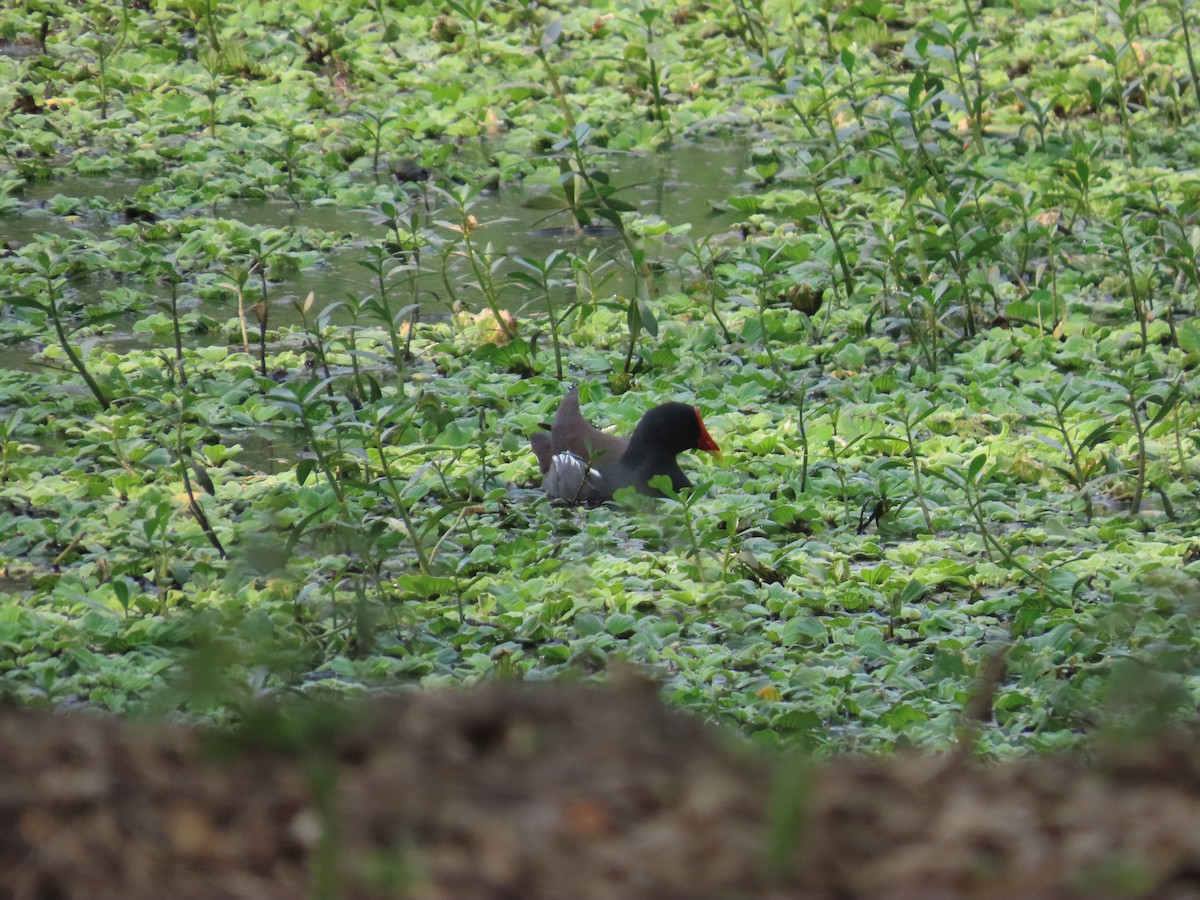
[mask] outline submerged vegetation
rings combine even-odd
[[[730,0],[683,4],[157,0],[121,3],[17,0],[0,11],[0,214],[9,238],[0,257],[0,564],[0,669],[4,691],[27,703],[91,703],[112,711],[173,710],[225,720],[261,692],[355,693],[385,687],[596,675],[622,661],[649,668],[669,701],[760,740],[836,750],[974,741],[988,755],[1070,746],[1096,727],[1141,728],[1192,716],[1200,693],[1200,383],[1199,99],[1191,3],[828,4]],[[626,434],[646,408],[669,398],[698,403],[725,461],[685,458],[695,490],[671,500],[560,509],[541,496],[527,436],[551,416],[568,383],[579,383],[588,416]],[[621,167],[629,155],[669,155],[694,146],[746,147],[740,169],[719,171],[712,219],[669,221]],[[486,204],[497,196],[524,203],[557,230],[540,257]],[[338,291],[309,286],[336,259]],[[336,228],[305,223],[332,209]]]

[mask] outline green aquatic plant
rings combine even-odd
[[[930,532],[934,532],[934,526],[922,479],[922,469],[919,446],[916,437],[916,430],[927,419],[937,411],[937,407],[925,397],[920,396],[916,397],[905,396],[898,401],[896,411],[886,418],[889,422],[900,425],[904,434],[904,441],[912,472],[912,488],[922,513],[926,528]]]
[[[438,189],[438,193],[448,201],[453,218],[437,221],[438,225],[449,235],[442,249],[441,279],[453,306],[460,301],[450,274],[450,265],[456,259],[464,259],[473,276],[473,285],[477,290],[498,326],[508,340],[516,336],[508,316],[504,315],[504,305],[501,295],[503,287],[498,278],[501,266],[506,262],[505,256],[490,242],[480,247],[474,236],[480,224],[471,212],[472,199],[477,190],[465,185],[449,191]]]
[[[988,44],[974,20],[969,1],[964,3],[967,18],[952,24],[934,20],[920,31],[920,36],[915,43],[915,50],[918,56],[931,62],[936,59],[946,59],[950,65],[949,78],[958,91],[956,95],[944,90],[940,95],[942,100],[952,104],[964,112],[971,131],[975,153],[980,154],[986,151],[982,125],[988,98],[984,87],[982,75],[984,63],[983,56]]]
[[[1035,415],[1029,417],[1030,423],[1052,433],[1054,437],[1041,432],[1037,435],[1039,439],[1063,453],[1067,458],[1068,467],[1055,467],[1056,471],[1068,480],[1075,489],[1082,491],[1093,478],[1103,471],[1103,457],[1090,455],[1094,451],[1112,439],[1116,430],[1116,423],[1093,394],[1069,379],[1064,379],[1052,388],[1036,385],[1031,387],[1028,396],[1049,411],[1049,416]],[[1076,420],[1084,414],[1086,425]]]
[[[483,56],[481,34],[481,29],[488,20],[488,5],[485,0],[446,0],[447,4],[451,10],[471,25],[472,41],[472,53],[476,62],[483,62]]]
[[[395,115],[384,113],[378,113],[369,108],[365,108],[355,114],[355,120],[358,130],[369,142],[371,150],[372,171],[379,171],[383,146],[389,128],[398,120]]]
[[[113,59],[124,50],[129,39],[129,0],[121,0],[120,9],[114,12],[108,4],[98,6],[90,11],[87,24],[89,29],[80,36],[80,45],[89,50],[95,58],[98,72],[98,85],[100,100],[100,119],[107,119],[110,100],[110,67]]]
[[[395,293],[409,285],[415,293],[417,280],[408,263],[396,260],[395,255],[383,246],[366,247],[367,259],[358,261],[360,265],[371,274],[373,293],[360,297],[354,293],[348,293],[348,301],[358,316],[368,315],[384,327],[387,335],[387,349],[392,367],[398,372],[403,371],[407,360],[411,355],[409,350],[413,328],[419,314],[419,304],[398,302]],[[419,267],[418,261],[413,266]]]
[[[109,394],[93,374],[84,355],[71,339],[74,332],[86,327],[95,327],[120,315],[120,311],[100,311],[87,314],[78,320],[73,313],[64,307],[66,278],[72,267],[69,259],[62,255],[56,255],[47,250],[40,250],[28,257],[22,257],[21,264],[26,274],[19,284],[22,293],[5,296],[3,301],[5,305],[33,310],[42,314],[52,327],[59,346],[72,367],[84,382],[101,409],[106,410],[113,404]]]
[[[639,84],[650,92],[655,117],[664,130],[666,143],[670,143],[672,137],[671,122],[666,100],[664,61],[660,34],[656,33],[656,25],[663,16],[663,10],[653,7],[644,7],[634,11],[635,37],[627,42],[622,55],[624,61],[638,76]]]
[[[1200,71],[1197,67],[1192,39],[1191,16],[1195,6],[1194,0],[1170,0],[1164,5],[1174,13],[1178,21],[1179,30],[1183,36],[1185,52],[1192,89],[1196,96],[1197,106],[1200,107]]]
[[[542,262],[515,255],[512,260],[520,268],[510,271],[508,276],[511,280],[536,290],[538,298],[545,304],[555,362],[555,377],[561,382],[564,377],[563,352],[560,330],[564,319],[572,313],[572,303],[560,312],[555,296],[564,284],[564,280],[551,277],[554,270],[567,265],[572,258],[566,251],[553,250]]]

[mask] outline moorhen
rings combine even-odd
[[[661,404],[646,412],[629,438],[622,438],[597,429],[584,418],[580,410],[578,388],[572,388],[560,404],[549,431],[536,432],[529,438],[543,476],[543,489],[551,498],[577,501],[610,499],[615,491],[631,485],[645,495],[660,496],[660,492],[648,485],[651,478],[667,474],[676,490],[690,486],[690,482],[676,461],[677,454],[696,448],[720,455],[718,446],[707,430],[697,407],[675,402]]]

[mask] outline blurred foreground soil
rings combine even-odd
[[[113,718],[0,709],[0,897],[24,900],[194,900],[398,897],[416,900],[702,900],[706,898],[922,898],[1200,898],[1200,746],[1191,735],[1167,737],[1089,762],[1042,758],[985,767],[950,756],[900,756],[885,760],[843,759],[810,767],[749,751],[660,704],[651,686],[634,683],[620,689],[497,686],[399,696],[361,708],[251,721],[233,738],[180,727],[143,727]]]

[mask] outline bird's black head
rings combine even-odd
[[[645,413],[631,437],[630,451],[634,451],[635,446],[643,446],[668,452],[673,456],[691,449],[699,449],[719,454],[719,448],[705,427],[698,408],[682,403],[670,402],[656,406]]]

